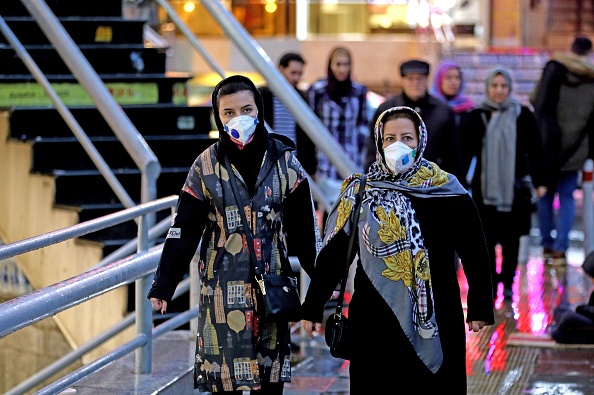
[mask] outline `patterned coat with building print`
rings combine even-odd
[[[180,257],[192,255],[201,239],[198,271],[201,285],[195,363],[195,389],[212,392],[259,389],[262,381],[277,382],[291,382],[289,321],[275,322],[263,316],[264,308],[251,259],[239,210],[245,211],[253,237],[258,262],[264,264],[267,273],[290,274],[289,249],[298,257],[304,269],[310,273],[322,241],[315,223],[315,213],[307,178],[302,167],[289,148],[274,138],[270,138],[252,199],[239,172],[232,166],[241,194],[235,199],[225,164],[219,162],[219,143],[214,144],[197,158],[189,173],[180,198],[180,206],[187,200],[190,207],[182,215],[179,208],[174,221],[181,233],[180,239],[167,238],[162,259],[171,259],[170,265],[161,261],[148,297],[159,297],[170,301],[182,269],[190,261]],[[174,244],[189,237],[194,242]],[[166,269],[176,273],[166,274]],[[167,246],[172,249],[165,254]]]

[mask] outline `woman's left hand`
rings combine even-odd
[[[468,323],[468,330],[470,331],[477,332],[485,326],[487,325],[487,322],[483,321],[471,321],[469,322]]]

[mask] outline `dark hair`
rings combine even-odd
[[[419,118],[408,111],[396,111],[387,115],[385,119],[382,120],[383,124],[385,125],[388,121],[398,119],[407,119],[411,121],[415,126],[415,129],[417,134],[417,138],[420,138],[419,132],[420,126],[420,122]]]
[[[278,66],[287,67],[291,61],[296,61],[302,64],[306,63],[302,56],[300,54],[293,52],[289,52],[287,53],[283,54],[278,63]]]
[[[217,105],[219,100],[221,96],[225,96],[229,95],[234,94],[241,91],[248,91],[255,97],[251,86],[246,83],[241,81],[234,81],[226,84],[221,85],[217,93],[216,99]]]
[[[346,81],[337,81],[331,67],[333,59],[337,55],[344,55],[348,57],[350,63],[352,63],[352,57],[350,51],[344,47],[334,47],[328,59],[327,74],[327,89],[331,99],[337,102],[343,97],[350,96],[352,89],[351,73],[350,70]],[[352,64],[350,69],[352,71]]]
[[[592,41],[588,38],[585,36],[577,36],[574,40],[571,46],[571,51],[576,54],[581,56],[586,55],[592,50]]]

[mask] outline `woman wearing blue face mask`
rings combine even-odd
[[[217,84],[212,96],[213,113],[219,133],[219,141],[201,153],[192,165],[181,191],[175,216],[148,296],[156,310],[164,314],[178,284],[186,272],[200,242],[198,269],[201,285],[194,376],[194,387],[201,391],[240,395],[247,389],[253,394],[282,395],[284,382],[291,382],[290,353],[290,322],[271,319],[264,315],[264,303],[256,279],[256,264],[270,274],[292,274],[288,254],[297,256],[303,268],[310,274],[321,242],[308,181],[303,168],[287,145],[268,133],[264,126],[261,96],[251,80],[242,76],[232,76]],[[252,234],[256,257],[252,256],[246,244],[248,231]],[[239,195],[234,194],[230,174],[234,175]],[[243,222],[241,212],[245,212],[250,223],[249,227]]]
[[[462,261],[462,267],[468,280],[468,294],[466,320],[469,331],[477,332],[494,322],[488,252],[478,213],[472,199],[455,177],[422,157],[427,141],[427,131],[419,114],[409,107],[392,107],[379,116],[375,126],[376,160],[370,167],[366,180],[358,222],[353,224],[353,203],[360,187],[361,174],[355,174],[345,180],[337,203],[328,217],[324,240],[303,306],[303,328],[310,335],[321,328],[324,306],[344,272],[344,265],[358,255],[353,294],[349,304],[349,339],[353,340],[350,362],[350,393],[365,394],[371,386],[376,394],[441,393],[445,387],[455,394],[467,394],[465,324],[456,269],[452,262],[457,251]],[[349,235],[357,231],[353,256],[347,258]]]

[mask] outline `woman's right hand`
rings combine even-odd
[[[302,320],[301,322],[302,326],[310,338],[313,339],[314,337],[313,331],[319,331],[321,328],[321,323],[314,323],[310,321],[306,320]]]
[[[167,301],[157,298],[150,298],[150,300],[155,310],[160,311],[163,316],[166,312],[167,308]]]

